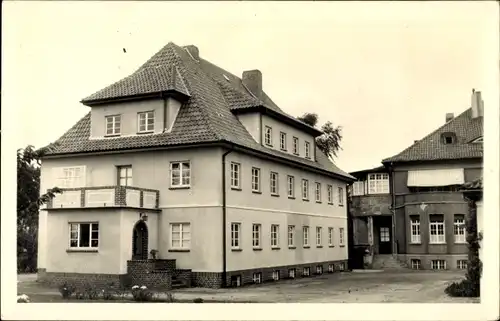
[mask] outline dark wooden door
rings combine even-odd
[[[148,257],[148,231],[147,227],[145,223],[141,221],[136,224],[133,231],[133,254],[132,258],[135,260],[146,260]]]
[[[385,226],[381,226],[379,229],[379,253],[382,254],[391,254],[392,252],[391,231],[390,227]]]

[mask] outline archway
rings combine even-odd
[[[147,226],[144,221],[140,220],[142,221],[137,222],[133,229],[132,252],[132,260],[144,260],[148,259],[148,230]]]

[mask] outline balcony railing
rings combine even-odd
[[[61,189],[63,194],[57,194],[56,197],[47,203],[47,209],[74,208],[130,207],[135,208],[158,209],[159,205],[159,191],[157,190],[126,186],[103,186],[101,187],[91,187],[71,188]]]

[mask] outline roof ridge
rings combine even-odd
[[[403,154],[416,146],[420,145],[421,144],[427,139],[441,130],[446,126],[448,126],[453,123],[456,122],[467,114],[471,107],[469,107],[464,111],[460,114],[444,124],[439,127],[415,142],[411,145],[400,152],[392,156],[386,158],[382,160],[382,163],[390,161],[395,158]]]

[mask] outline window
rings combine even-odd
[[[299,155],[299,138],[295,137],[293,137],[293,152],[295,155]]]
[[[286,151],[287,149],[286,137],[286,133],[282,132],[280,132],[280,148],[282,151]]]
[[[322,227],[316,227],[316,245],[320,247],[321,245],[322,247]]]
[[[316,182],[315,185],[316,189],[315,187],[315,198],[316,202],[321,202],[321,184]]]
[[[240,187],[240,165],[239,163],[231,162],[231,188],[234,189],[239,189]]]
[[[334,246],[334,231],[333,227],[329,227],[328,230],[328,242],[329,246]]]
[[[327,185],[328,202],[329,204],[333,204],[333,186],[331,185]]]
[[[309,187],[308,180],[304,179],[302,181],[302,199],[304,200],[308,200],[309,198]]]
[[[288,246],[290,247],[294,247],[295,245],[295,241],[294,243],[295,237],[295,226],[293,225],[289,225],[288,228]]]
[[[467,269],[467,260],[457,260],[457,268],[460,269]]]
[[[260,284],[262,281],[262,275],[259,271],[258,273],[253,273],[253,282],[256,284]]]
[[[456,141],[456,134],[451,132],[441,133],[441,140],[443,144],[447,145],[454,144]]]
[[[432,260],[431,263],[431,269],[436,270],[441,270],[446,269],[446,261],[444,260]]]
[[[292,279],[295,278],[296,272],[297,271],[293,268],[291,269],[289,269],[288,272],[288,277]]]
[[[454,218],[454,235],[455,243],[465,243],[466,241],[466,236],[465,219],[465,215],[455,215]]]
[[[119,135],[121,132],[121,115],[114,115],[110,116],[106,116],[106,135]]]
[[[414,269],[418,270],[421,269],[421,260],[417,259],[411,259],[411,268]]]
[[[316,267],[316,274],[323,274],[323,266],[319,265],[317,266]]]
[[[240,242],[241,224],[239,223],[232,223],[231,226],[231,247],[234,249],[239,249],[240,247]]]
[[[335,267],[334,264],[329,264],[328,267],[328,271],[329,273],[333,273],[335,271]]]
[[[189,249],[190,247],[191,234],[190,231],[190,223],[171,223],[171,247],[174,249]]]
[[[364,182],[362,181],[356,181],[358,182],[354,182],[352,186],[353,186],[353,196],[363,196],[364,194]]]
[[[70,235],[70,248],[97,249],[99,244],[99,223],[69,223]]]
[[[304,267],[303,270],[303,276],[309,276],[310,274],[310,268],[308,267]]]
[[[252,243],[254,248],[260,248],[261,246],[261,225],[259,224],[253,224],[252,231]]]
[[[121,186],[132,186],[132,166],[118,166],[118,185]]]
[[[368,193],[371,194],[388,194],[389,192],[389,175],[386,173],[377,173],[375,174],[369,174],[368,177]]]
[[[174,187],[189,187],[190,185],[190,177],[191,179],[190,170],[190,163],[191,162],[188,161],[184,162],[172,162],[171,165],[171,186]]]
[[[339,187],[338,190],[339,206],[343,206],[344,202],[343,204],[344,196],[344,192],[342,187]]]
[[[443,215],[430,215],[430,243],[445,243],[444,222],[444,220]]]
[[[274,248],[278,248],[279,246],[279,225],[271,225],[271,247]]]
[[[231,286],[233,287],[237,287],[241,286],[241,276],[239,275],[235,275],[231,276]]]
[[[252,168],[252,191],[255,192],[260,192],[260,170],[261,169],[253,167],[255,168]]]
[[[339,244],[340,246],[344,246],[345,245],[344,242],[344,228],[339,228]]]
[[[278,281],[280,278],[280,271],[278,270],[274,270],[276,271],[273,271],[272,277],[274,281]]]
[[[54,176],[56,177],[56,186],[60,188],[72,188],[81,187],[85,186],[85,166],[79,166],[77,167],[70,167],[54,168],[54,172],[55,172]]]
[[[308,226],[304,226],[303,229],[303,245],[304,247],[308,247],[309,245],[309,228]]]
[[[154,130],[154,111],[149,111],[147,112],[142,112],[138,113],[138,132],[140,133],[149,132],[153,132]]]
[[[380,227],[380,241],[383,242],[389,242],[390,240],[390,231],[389,227]]]
[[[292,176],[287,176],[287,193],[289,198],[294,198],[295,195],[294,190],[294,177]]]
[[[410,216],[411,239],[410,242],[416,244],[422,243],[421,242],[420,221],[420,220],[419,216],[412,216],[414,215]]]
[[[269,146],[272,146],[272,128],[268,126],[266,126],[265,129],[265,144]]]
[[[310,158],[310,144],[309,142],[305,142],[305,156],[306,158]]]
[[[270,175],[270,187],[271,195],[279,195],[278,188],[278,173],[274,172],[271,172]]]

